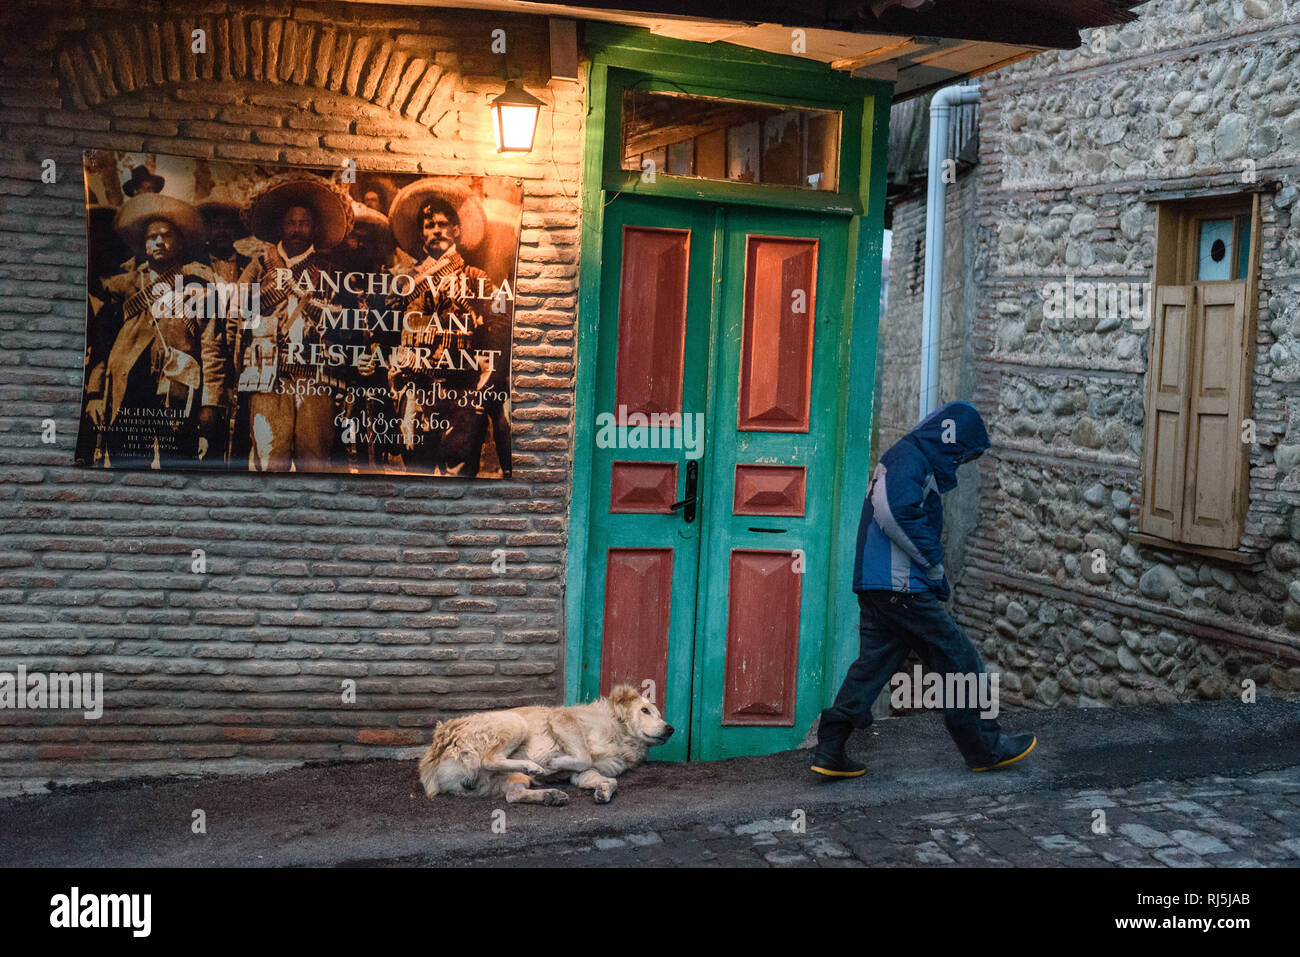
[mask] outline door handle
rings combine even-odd
[[[683,499],[671,505],[670,509],[675,511],[679,508],[683,510],[683,518],[689,524],[695,520],[697,503],[696,494],[698,471],[698,464],[696,460],[691,460],[686,463],[686,480]]]

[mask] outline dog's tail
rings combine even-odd
[[[452,741],[455,727],[460,723],[459,719],[446,722],[439,722],[435,725],[432,743],[419,762],[418,769],[420,780],[427,796],[432,797],[438,793],[437,786],[436,771],[443,754]]]

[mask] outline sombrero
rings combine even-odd
[[[431,200],[440,200],[455,209],[458,215],[461,235],[456,245],[462,250],[472,250],[481,244],[485,235],[485,216],[481,200],[466,188],[454,183],[426,177],[409,184],[400,191],[394,199],[388,215],[389,223],[399,246],[418,260],[424,258],[424,243],[420,210]]]
[[[118,210],[114,220],[114,229],[135,251],[143,248],[145,231],[148,224],[156,220],[164,220],[170,223],[180,232],[185,246],[192,249],[201,247],[205,238],[205,228],[198,210],[191,204],[164,194],[141,193],[126,201]]]
[[[353,199],[363,203],[365,194],[372,190],[378,194],[382,212],[390,208],[392,201],[398,190],[391,178],[385,175],[369,174],[358,174],[356,182],[352,183],[349,191]]]
[[[380,241],[386,250],[391,251],[394,244],[394,240],[388,218],[384,215],[359,202],[352,200],[353,230],[364,230]]]
[[[316,234],[313,241],[321,251],[334,247],[345,237],[352,225],[352,209],[349,197],[324,178],[306,171],[295,171],[273,177],[265,182],[252,197],[247,222],[255,236],[267,242],[276,243],[280,238],[280,226],[285,212],[291,207],[301,206],[312,209],[316,218]]]

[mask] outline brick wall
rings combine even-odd
[[[1300,308],[1296,306],[1300,282],[1300,122],[1295,91],[1300,81],[1300,7],[1280,0],[1152,0],[1133,24],[1086,33],[1082,49],[1039,56],[982,78],[978,237],[985,254],[974,270],[979,292],[972,342],[976,366],[975,399],[992,424],[993,450],[985,457],[981,520],[954,605],[1003,676],[1008,698],[1037,706],[1125,704],[1239,696],[1248,677],[1265,693],[1300,691]],[[1151,277],[1155,210],[1144,190],[1242,188],[1250,158],[1256,178],[1279,180],[1280,192],[1265,196],[1254,405],[1258,442],[1250,448],[1250,505],[1244,543],[1267,558],[1259,570],[1138,544],[1131,539],[1140,498],[1147,332],[1129,320],[1044,318],[1045,284],[1079,279],[1146,284]],[[1106,570],[1095,570],[1091,556],[1100,548]]]
[[[263,769],[273,764],[405,753],[424,742],[434,721],[460,711],[562,700],[562,576],[569,477],[583,91],[577,83],[548,84],[546,20],[486,13],[327,3],[38,3],[10,0],[0,25],[5,40],[0,79],[0,670],[103,672],[105,711],[97,722],[60,711],[0,711],[0,789],[152,773]],[[85,320],[85,235],[80,154],[84,147],[332,167],[352,158],[359,169],[519,176],[525,193],[513,361],[514,479],[503,482],[327,476],[98,472],[71,467],[78,421]],[[533,153],[502,159],[492,145],[487,102],[504,87],[505,65],[546,102]],[[506,29],[507,57],[491,52],[492,30]],[[189,52],[194,29],[206,31],[208,53]],[[206,574],[191,572],[192,549],[206,551]],[[55,160],[57,184],[41,183],[41,163]],[[490,569],[495,548],[507,550],[506,574]],[[356,681],[356,704],[342,704],[343,680]],[[57,442],[41,442],[46,419],[55,423]]]

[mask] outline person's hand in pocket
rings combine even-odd
[[[947,580],[944,567],[941,563],[926,571],[930,587],[941,601],[947,601],[951,594],[951,590]]]

